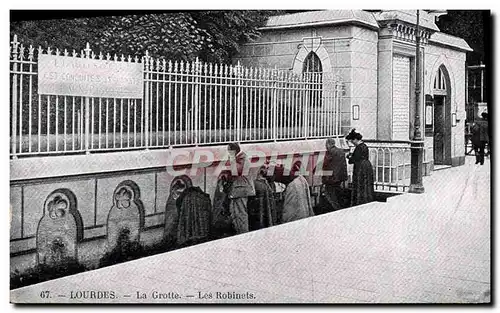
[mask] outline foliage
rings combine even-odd
[[[209,61],[228,62],[235,53],[239,51],[239,44],[250,41],[258,37],[260,33],[257,28],[265,24],[268,17],[280,11],[197,11],[191,13],[192,17],[199,22],[199,27],[204,30],[209,36],[210,45],[206,46],[202,51],[203,59]]]
[[[441,31],[444,33],[463,38],[470,45],[474,52],[467,54],[467,62],[470,64],[479,64],[480,61],[485,62],[486,58],[485,44],[487,40],[487,33],[491,17],[489,11],[473,10],[448,10],[446,15],[440,17],[437,24]]]
[[[270,15],[276,14],[281,11],[187,11],[181,12],[158,13],[103,17],[104,16],[67,19],[62,19],[19,21],[11,23],[11,38],[15,33],[25,45],[48,46],[78,51],[84,48],[87,42],[91,43],[91,48],[105,53],[143,56],[147,50],[150,55],[170,59],[194,60],[197,56],[204,61],[221,62],[228,62],[233,54],[238,51],[239,44],[252,39],[259,35],[258,27],[262,26]]]
[[[158,57],[162,56],[171,59],[190,59],[199,53],[203,46],[211,47],[210,39],[207,33],[196,26],[196,22],[189,14],[183,13],[168,13],[164,14],[156,14],[121,16],[117,16],[110,18],[109,26],[103,32],[99,39],[99,46],[104,50],[110,50],[114,52],[126,54],[139,55],[144,54],[147,50],[150,55]]]
[[[25,46],[33,45],[36,49],[39,45],[44,48],[51,47],[71,51],[74,49],[78,52],[84,48],[87,42],[91,43],[95,42],[95,38],[99,38],[100,26],[105,25],[107,19],[100,17],[94,18],[65,19],[49,20],[32,20],[11,22],[10,33],[12,39],[14,34],[18,35],[18,40]]]

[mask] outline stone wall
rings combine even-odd
[[[359,106],[359,119],[352,121],[351,125],[367,139],[377,139],[377,80],[378,58],[377,52],[378,38],[378,34],[376,31],[358,27],[353,27],[352,34],[353,37],[350,43],[351,52],[351,63],[350,65],[352,78],[350,82],[351,86],[350,90],[351,94],[346,95],[350,100],[351,107],[355,106]]]
[[[190,168],[192,159],[186,158],[183,165],[174,169],[168,165],[168,150],[163,152],[123,152],[112,154],[32,158],[13,160],[11,166],[14,172],[11,178],[10,214],[11,218],[10,239],[11,272],[17,270],[21,272],[44,261],[38,257],[42,250],[43,259],[51,260],[46,256],[58,242],[65,248],[64,253],[77,258],[78,262],[90,267],[96,267],[104,254],[113,248],[121,229],[128,228],[130,239],[138,241],[144,246],[151,246],[160,243],[164,236],[164,230],[170,228],[172,219],[166,218],[165,211],[173,180],[177,177],[185,175],[190,179],[193,186],[198,186],[213,199],[220,169],[218,162],[207,168]],[[268,157],[277,152],[277,159],[292,155],[296,158],[310,153],[314,154],[324,150],[324,139],[292,142],[249,144],[241,145],[244,151],[262,150]],[[204,147],[220,160],[225,155],[226,146]],[[310,184],[314,184],[312,170],[315,166],[315,158],[311,158],[307,168],[310,174],[307,178]],[[117,166],[115,171],[107,172],[113,167],[108,164],[111,156],[122,160],[122,164]],[[15,169],[30,167],[31,175],[21,173]],[[182,148],[175,151],[191,153],[197,148]],[[62,170],[64,162],[75,165],[66,171]],[[251,176],[255,176],[256,168],[251,170]],[[62,239],[61,234],[69,235]],[[44,159],[38,162],[34,159]],[[80,175],[73,174],[80,171]]]

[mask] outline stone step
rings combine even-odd
[[[434,165],[434,171],[437,171],[447,169],[453,167],[450,165]]]

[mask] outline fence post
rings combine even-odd
[[[306,140],[308,139],[309,131],[309,98],[310,100],[308,88],[309,86],[307,83],[307,73],[303,73],[305,74],[302,74],[302,80],[304,88],[304,96],[305,100],[304,102],[305,106],[304,111],[304,136]]]
[[[241,93],[242,90],[241,85],[241,67],[240,62],[239,60],[236,67],[237,83],[237,99],[236,105],[237,113],[237,117],[236,121],[237,125],[236,124],[237,140],[239,142],[241,142],[241,128],[242,124],[241,113],[242,100]]]
[[[89,150],[90,144],[90,99],[89,97],[85,97],[85,152],[86,154],[90,154],[90,148]],[[91,51],[89,43],[88,44],[87,42],[85,50],[84,48],[85,53],[86,54],[81,56],[84,58],[90,59],[90,53]],[[58,109],[56,106],[56,110]]]
[[[90,101],[89,97],[85,97],[85,150],[86,154],[89,154],[90,153],[89,149],[90,139]]]
[[[277,71],[277,66],[275,66],[275,70],[274,68],[272,79],[273,77],[273,88],[272,97],[273,97],[272,104],[272,129],[273,139],[276,143],[277,139],[277,106],[278,102],[277,97],[277,82],[278,78]]]
[[[19,43],[17,40],[17,35],[14,35],[13,41],[11,42],[12,46],[12,59],[14,60],[13,65],[13,69],[14,75],[13,73],[12,90],[12,125],[11,143],[13,158],[17,158],[16,153],[17,129],[17,98],[17,63],[18,47]]]
[[[335,128],[334,135],[339,136],[341,132],[340,129],[341,128],[340,123],[341,114],[340,113],[340,99],[339,94],[340,96],[339,87],[340,87],[338,82],[334,81],[334,101],[335,121]]]
[[[194,97],[194,106],[193,110],[194,118],[194,144],[197,146],[200,140],[199,139],[200,130],[199,111],[199,92],[200,88],[201,80],[200,66],[198,57],[197,56],[195,63],[195,67],[194,71],[195,75],[194,77],[195,81],[194,86],[195,86]]]
[[[146,150],[148,149],[149,145],[149,82],[150,64],[149,55],[148,51],[146,51],[144,59],[145,60],[144,65],[145,77],[146,75],[145,79],[144,100],[143,98],[145,111],[144,113],[143,111],[145,124],[144,129],[144,134],[145,138],[144,138]]]

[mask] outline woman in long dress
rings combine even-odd
[[[354,164],[353,175],[353,179],[352,181],[353,185],[351,197],[351,206],[359,205],[373,201],[374,197],[374,189],[373,168],[371,163],[369,160],[369,150],[366,144],[362,140],[362,135],[353,129],[346,137],[346,139],[356,146],[354,152],[348,156],[349,160],[349,164]]]

